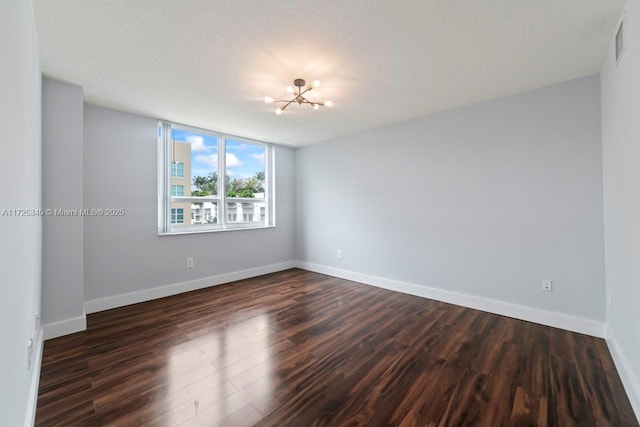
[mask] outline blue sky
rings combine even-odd
[[[256,172],[265,170],[264,164],[265,156],[265,148],[262,146],[226,139],[226,160],[227,172],[232,178],[237,178],[242,179],[254,176]],[[191,143],[191,154],[192,176],[205,176],[217,168],[217,138],[212,136],[195,132],[191,132],[184,130],[172,129],[173,140]]]

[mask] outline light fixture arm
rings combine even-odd
[[[319,81],[314,82],[314,84],[306,86],[306,83],[304,79],[295,79],[293,83],[297,89],[297,93],[293,92],[294,97],[291,99],[277,99],[265,98],[265,102],[270,103],[281,103],[285,104],[276,110],[276,114],[281,114],[290,105],[295,102],[300,105],[304,104],[308,104],[316,110],[320,106],[331,106],[330,101],[324,102],[319,102],[311,101],[304,96],[304,95],[315,88],[315,86],[319,85]]]

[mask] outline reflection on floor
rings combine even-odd
[[[90,315],[87,331],[45,342],[36,424],[42,426],[60,425],[175,426],[252,425],[456,425],[638,425],[603,340],[295,269],[234,283]]]

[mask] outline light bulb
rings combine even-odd
[[[275,111],[276,115],[280,115],[285,111],[281,109],[283,108],[277,108]]]
[[[273,103],[274,101],[274,99],[270,97],[265,97],[264,100],[265,103]]]
[[[286,88],[286,92],[291,93],[295,92],[294,91],[293,87],[291,86],[287,86]]]
[[[314,110],[318,110],[319,109],[319,105],[317,104],[313,104],[312,106]]]
[[[312,85],[313,88],[316,88],[320,86],[320,82],[319,80],[315,80]]]
[[[333,102],[329,100],[327,101],[325,101],[324,104],[325,106],[329,107],[333,106]]]

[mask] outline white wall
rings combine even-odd
[[[43,78],[42,97],[42,157],[43,207],[55,210],[77,211],[83,207],[83,91],[81,87]],[[84,329],[86,325],[84,313],[83,218],[79,216],[45,216],[43,220],[42,299],[42,316],[44,327],[45,338],[62,335]]]
[[[7,426],[31,425],[34,412],[40,362],[40,334],[36,324],[35,315],[40,312],[41,272],[41,244],[42,222],[40,216],[20,217],[0,216],[0,271],[2,272],[0,286],[0,423]],[[41,207],[41,147],[40,132],[41,80],[38,56],[38,48],[31,1],[23,0],[1,0],[0,5],[0,54],[2,61],[0,68],[0,127],[4,131],[0,141],[3,163],[0,169],[0,212],[5,209],[37,209]],[[29,370],[27,359],[27,344],[30,337],[36,341],[34,362]]]
[[[594,76],[423,118],[303,148],[296,151],[296,256],[307,265],[312,264],[435,289],[437,295],[445,291],[463,295],[455,301],[463,301],[467,295],[507,303],[514,316],[526,308],[548,311],[588,320],[584,331],[601,336],[604,317],[604,290],[602,192],[599,92],[598,76]],[[553,293],[541,292],[541,280],[553,279]],[[336,258],[337,249],[343,250],[343,259]]]
[[[259,275],[262,267],[276,265],[286,269],[281,263],[289,263],[294,257],[293,150],[276,146],[276,228],[183,235],[157,236],[157,120],[89,105],[85,105],[84,188],[85,208],[123,208],[126,214],[122,217],[85,217],[84,223],[85,297],[88,312],[165,294],[153,290],[159,287],[206,279],[196,283],[199,288],[209,283],[206,278],[223,275],[222,279],[234,280],[234,273],[248,269]],[[186,257],[193,257],[196,265],[191,269],[186,268]],[[187,286],[176,286],[176,291],[186,290]],[[128,297],[121,295],[137,293]]]
[[[620,373],[637,416],[640,418],[640,203],[640,4],[635,0],[626,3],[625,36],[625,51],[617,67],[615,59],[615,47],[611,45],[601,71],[604,196],[604,215],[606,286],[610,299],[607,315],[608,338]]]

